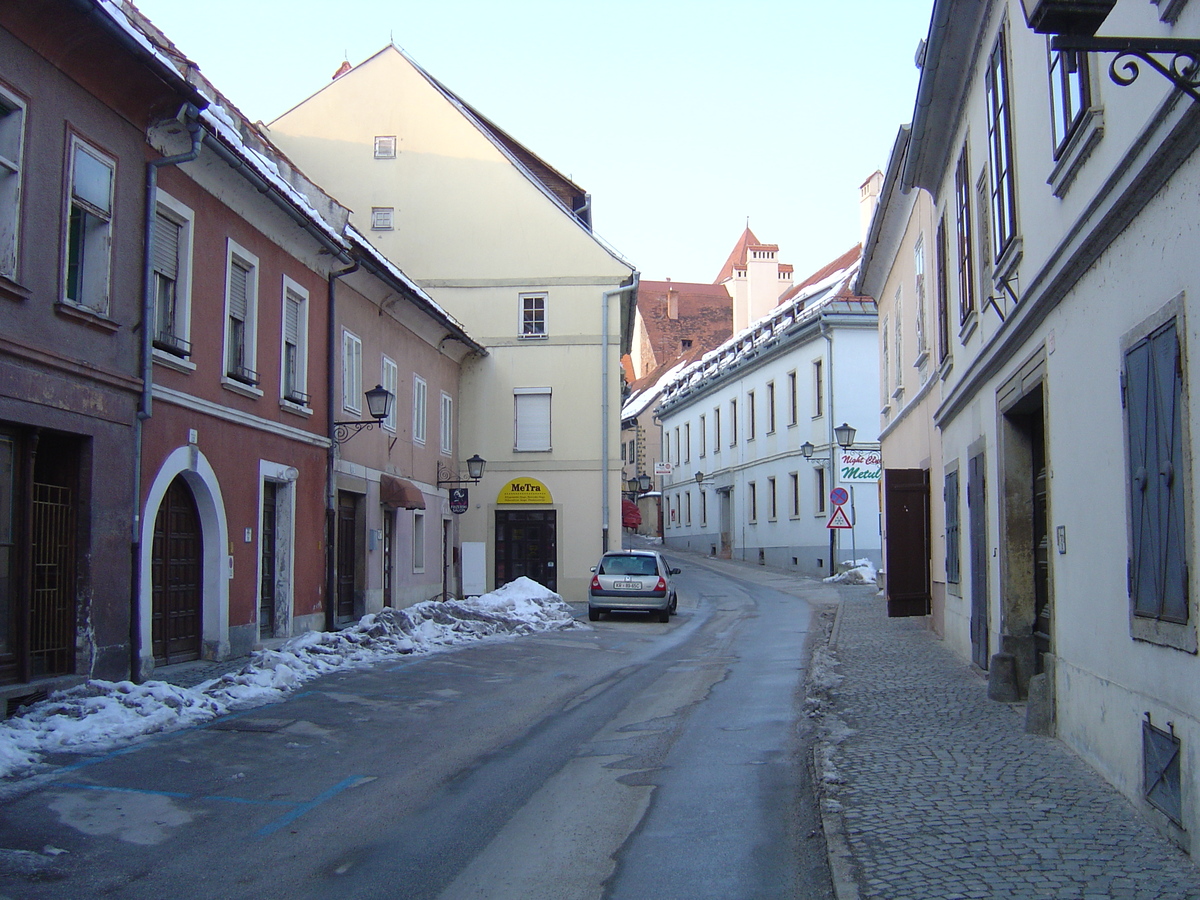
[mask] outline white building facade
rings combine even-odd
[[[726,558],[742,559],[815,576],[830,574],[837,562],[868,557],[878,567],[880,559],[877,443],[856,441],[851,449],[860,460],[843,460],[833,429],[845,421],[872,438],[877,417],[877,318],[874,300],[852,294],[848,288],[857,270],[857,247],[840,267],[681,372],[666,385],[657,413],[663,432],[662,458],[673,470],[657,482],[663,493],[663,544]],[[829,529],[829,519],[839,511],[853,527]],[[845,491],[845,504],[833,504],[838,487]],[[811,444],[811,459],[803,455],[804,444]]]
[[[1196,197],[1200,189],[1200,104],[1145,65],[1128,86],[1109,79],[1113,52],[1066,54],[1027,26],[1021,3],[936,0],[901,185],[930,192],[936,225],[936,301],[948,342],[937,372],[941,395],[932,413],[942,444],[932,494],[944,504],[945,641],[989,674],[989,689],[996,699],[1029,698],[1027,728],[1054,733],[1105,776],[1160,829],[1193,854],[1200,848],[1200,702],[1196,591],[1191,588],[1197,509],[1192,472],[1195,392],[1200,370],[1193,354],[1200,280]],[[1118,0],[1098,34],[1193,39],[1200,34],[1200,4]]]

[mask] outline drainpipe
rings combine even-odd
[[[157,175],[160,167],[177,165],[195,160],[200,153],[202,138],[197,106],[188,103],[183,111],[192,146],[186,153],[150,160],[147,164],[146,201],[144,228],[143,292],[141,315],[140,356],[142,387],[138,411],[134,421],[133,500],[131,553],[130,677],[135,683],[140,681],[140,656],[141,532],[141,495],[143,424],[152,414],[154,308],[155,302],[152,266],[154,246],[155,218],[157,211]]]
[[[827,320],[822,312],[820,331],[827,343],[828,377],[828,404],[827,417],[830,454],[830,477],[827,489],[830,493],[836,485],[838,465],[835,456],[837,446],[833,423],[836,419],[834,410],[835,384],[832,335]],[[836,562],[838,529],[829,528],[830,554],[829,572],[830,576],[836,575]]]
[[[602,359],[601,371],[602,379],[601,402],[601,487],[602,509],[602,552],[607,552],[609,547],[610,512],[608,487],[609,477],[609,450],[607,426],[609,415],[609,345],[610,297],[632,291],[636,293],[639,282],[639,273],[635,271],[632,276],[633,283],[602,293],[602,320],[601,339]]]
[[[356,260],[351,266],[341,270],[332,271],[328,274],[326,387],[327,413],[326,429],[330,442],[327,450],[325,527],[326,541],[325,618],[326,632],[336,630],[336,503],[335,470],[337,446],[334,441],[335,427],[335,373],[337,354],[336,280],[359,270],[359,264]]]

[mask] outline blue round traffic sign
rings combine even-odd
[[[844,505],[848,501],[849,497],[847,490],[841,487],[836,487],[831,491],[830,496],[831,502],[836,506]]]

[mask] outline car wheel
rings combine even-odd
[[[677,612],[677,605],[678,601],[677,599],[677,595],[672,595],[670,604],[669,608],[672,613]]]
[[[600,610],[598,609],[589,607],[588,611],[588,615],[589,621],[594,622],[600,620]]]
[[[669,606],[668,607],[660,611],[659,616],[660,622],[665,623],[669,622],[671,614],[671,610]]]

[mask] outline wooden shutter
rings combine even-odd
[[[931,609],[929,488],[929,473],[923,469],[889,469],[884,472],[885,516],[887,537],[886,558],[888,615],[892,617],[919,616],[928,615]]]
[[[285,343],[300,348],[300,328],[302,304],[302,299],[290,290],[286,293],[285,308],[284,337]]]
[[[961,579],[961,534],[959,504],[960,500],[959,471],[956,469],[946,474],[944,492],[946,551],[945,565],[947,583],[959,583]]]
[[[240,322],[245,322],[248,314],[248,301],[249,269],[235,260],[230,265],[230,317]]]
[[[1183,623],[1188,621],[1188,577],[1184,543],[1186,528],[1184,505],[1184,462],[1182,448],[1182,371],[1176,323],[1173,319],[1127,351],[1125,395],[1126,417],[1129,440],[1129,490],[1132,526],[1132,553],[1130,563],[1130,590],[1135,614]]]

